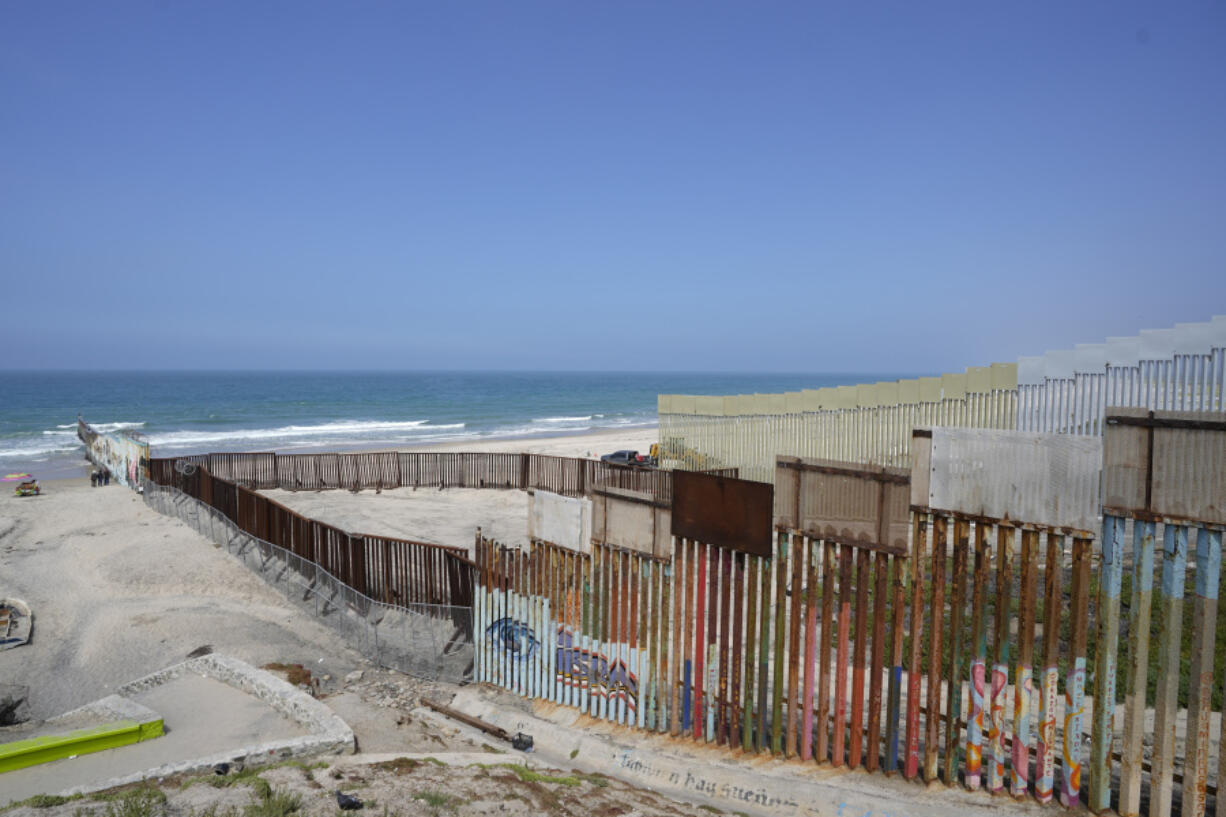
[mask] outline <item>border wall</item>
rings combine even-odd
[[[1226,420],[1216,413],[1154,412],[1112,408],[1105,413],[1105,437],[965,429],[916,429],[910,469],[779,456],[771,483],[688,474],[675,482],[669,548],[664,554],[595,540],[587,551],[541,541],[517,549],[477,538],[476,678],[533,699],[575,708],[592,717],[735,754],[904,777],[937,791],[949,786],[1128,815],[1218,813],[1226,629],[1217,611],[1222,532],[1226,523]],[[1127,522],[1136,531],[1132,551],[1121,546]]]
[[[106,470],[122,484],[133,489],[137,489],[148,476],[149,458],[149,443],[143,435],[133,431],[99,432],[78,417],[77,434],[86,447],[86,458],[95,465]]]
[[[1226,411],[1226,315],[1209,321],[1144,332],[1133,338],[1112,338],[1101,344],[1082,344],[1075,348],[935,377],[773,394],[716,396],[660,395],[658,399],[662,467],[692,469],[737,467],[744,478],[771,482],[775,455],[803,456],[896,467],[909,465],[911,430],[920,427],[961,427],[1101,436],[1107,405],[1162,410]]]

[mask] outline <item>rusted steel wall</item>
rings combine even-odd
[[[262,541],[284,548],[307,562],[318,565],[346,585],[369,598],[395,606],[438,605],[439,615],[449,615],[447,608],[472,607],[476,567],[464,549],[367,534],[351,533],[302,515],[240,483],[213,475],[207,466],[181,460],[153,460],[150,477],[159,484],[170,485],[218,510],[246,533]],[[258,457],[228,459],[210,454],[208,459],[245,475],[252,483],[271,476],[271,460]]]
[[[398,452],[281,454],[260,452],[252,453],[222,453],[150,460],[149,478],[162,485],[171,484],[175,461],[203,465],[214,475],[259,490],[278,488],[286,490],[379,490],[407,487],[538,489],[569,496],[590,496],[595,489],[610,487],[646,492],[665,504],[671,503],[673,475],[667,471],[616,465],[588,459],[531,454],[496,453]],[[735,477],[736,468],[716,469],[710,472]]]

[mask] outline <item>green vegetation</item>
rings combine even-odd
[[[164,814],[167,800],[166,795],[158,788],[151,786],[142,786],[138,788],[126,790],[108,802],[104,813],[105,817],[153,817]]]
[[[0,814],[19,807],[44,808],[49,808],[84,798],[80,793],[68,796],[38,794],[21,801],[14,802],[0,808]]]
[[[298,811],[302,805],[301,797],[296,794],[281,790],[274,790],[261,778],[255,778],[264,785],[256,789],[257,797],[255,801],[244,808],[244,817],[286,817]]]
[[[443,808],[449,806],[458,801],[453,797],[445,793],[427,790],[413,795],[414,798],[422,801],[433,808]]]

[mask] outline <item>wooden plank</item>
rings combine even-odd
[[[955,785],[959,760],[961,737],[960,721],[963,701],[962,682],[963,619],[967,599],[966,592],[968,563],[970,554],[969,523],[963,519],[955,519],[953,581],[949,631],[946,635],[950,642],[950,656],[945,678],[947,682],[946,697],[944,757],[944,781],[947,786]]]
[[[852,690],[851,717],[849,735],[849,767],[858,768],[862,763],[865,687],[866,650],[869,633],[868,598],[872,584],[869,577],[870,551],[862,549],[857,552],[855,628],[852,669]]]
[[[968,789],[974,790],[979,788],[982,766],[982,755],[985,730],[984,725],[987,696],[986,680],[987,650],[986,597],[990,575],[990,559],[988,538],[989,526],[979,521],[975,527],[974,570],[972,584],[971,642],[972,650],[969,678],[970,696],[970,710],[967,723],[967,739],[965,769],[965,783]]]
[[[997,569],[996,578],[994,650],[990,689],[990,722],[988,735],[989,749],[987,776],[987,789],[994,794],[1001,792],[1005,784],[1006,750],[1005,745],[1006,707],[1006,692],[1009,680],[1009,646],[1011,642],[1013,558],[1013,548],[1016,529],[1006,524],[999,524],[997,528]]]
[[[853,549],[847,545],[841,545],[839,555],[840,568],[838,593],[839,599],[839,608],[835,670],[835,688],[832,761],[837,768],[845,763],[845,733],[847,726],[847,676],[851,613],[852,605],[852,561]]]
[[[802,720],[800,750],[800,758],[806,762],[813,757],[814,699],[814,689],[816,681],[815,655],[817,644],[818,559],[821,546],[815,539],[806,538],[806,554],[807,566],[805,612],[804,680],[801,701]]]
[[[1123,568],[1123,545],[1125,520],[1119,516],[1105,515],[1097,610],[1097,632],[1094,698],[1095,703],[1090,768],[1089,809],[1098,814],[1110,808],[1111,793],[1113,724],[1117,688],[1116,684],[1119,631],[1120,599]]]
[[[1167,524],[1164,531],[1164,547],[1162,567],[1162,588],[1159,625],[1161,634],[1154,718],[1153,749],[1150,796],[1150,817],[1170,817],[1172,806],[1174,768],[1183,604],[1187,550],[1187,527]]]
[[[945,516],[935,515],[933,526],[931,589],[931,621],[929,645],[927,708],[925,719],[926,731],[924,745],[923,777],[926,784],[938,780],[938,762],[941,710],[941,672],[946,584],[947,538],[948,523]]]
[[[1079,804],[1082,770],[1083,719],[1087,637],[1088,630],[1091,539],[1076,536],[1073,545],[1072,583],[1070,597],[1070,656],[1065,685],[1066,693],[1066,705],[1064,718],[1062,780],[1060,802],[1068,809]]]
[[[1189,685],[1188,724],[1182,795],[1183,814],[1201,817],[1206,814],[1210,739],[1211,705],[1213,688],[1218,596],[1221,561],[1221,531],[1201,527],[1198,532],[1197,549],[1197,565],[1192,626],[1193,638]]]
[[[836,545],[822,540],[819,546],[822,552],[823,565],[822,618],[817,650],[818,658],[818,698],[816,759],[820,762],[825,762],[830,759],[830,680],[828,676],[830,672],[830,647],[834,616],[835,574]]]
[[[790,565],[791,582],[789,612],[789,642],[787,660],[787,694],[786,757],[794,757],[798,756],[799,700],[800,637],[802,598],[801,594],[803,573],[804,535],[797,534],[792,537]]]
[[[1064,536],[1048,533],[1044,583],[1043,653],[1040,686],[1039,736],[1035,768],[1035,797],[1043,804],[1053,799],[1055,760],[1055,741],[1060,618],[1062,596],[1060,590],[1064,544]]]
[[[924,560],[928,526],[928,514],[912,511],[913,532],[911,557],[908,566],[911,584],[910,617],[910,654],[908,670],[906,725],[906,745],[904,767],[904,777],[908,780],[914,780],[919,770],[920,723],[921,671],[923,643],[923,612]]]

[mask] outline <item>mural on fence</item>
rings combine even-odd
[[[99,432],[79,420],[78,436],[86,445],[88,459],[106,470],[124,486],[136,489],[148,475],[149,453],[149,442],[135,432],[126,431]]]
[[[592,714],[620,721],[636,720],[639,706],[639,675],[635,667],[641,667],[642,657],[639,650],[624,643],[601,644],[565,626],[547,621],[543,628],[554,631],[554,648],[551,654],[541,650],[542,641],[533,626],[512,617],[501,617],[485,627],[486,651],[490,658],[487,666],[483,667],[480,680],[490,681],[514,689],[526,686],[532,690],[532,696],[564,703],[563,697],[577,695],[590,703]],[[551,677],[555,684],[544,683]]]

